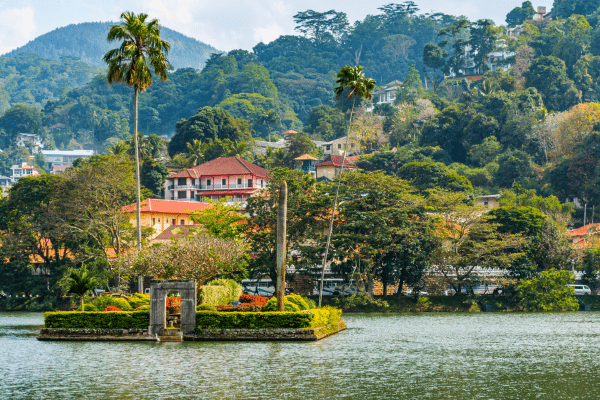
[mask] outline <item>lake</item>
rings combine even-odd
[[[348,330],[318,342],[205,342],[163,343],[85,342],[39,342],[34,337],[44,320],[41,313],[0,313],[0,398],[5,399],[191,399],[330,399],[334,398],[377,399],[600,399],[600,312],[537,314],[513,313],[433,314],[345,314]]]

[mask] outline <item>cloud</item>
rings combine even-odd
[[[0,25],[0,54],[3,54],[23,45],[36,37],[36,25],[34,17],[34,10],[29,6],[24,8],[20,8],[0,10],[0,21],[3,21]]]
[[[286,32],[284,28],[275,23],[274,23],[266,27],[258,27],[254,28],[254,33],[253,37],[256,43],[262,42],[264,43],[268,43],[276,39],[280,36],[286,34]]]

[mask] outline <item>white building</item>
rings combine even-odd
[[[94,150],[74,150],[70,151],[62,150],[42,150],[42,154],[44,155],[45,159],[48,164],[51,171],[55,172],[55,171],[59,172],[66,167],[71,166],[74,160],[78,158],[88,158],[94,154]],[[64,168],[54,168],[57,167],[62,167]]]
[[[19,133],[16,138],[16,145],[20,147],[24,147],[28,143],[32,143],[32,150],[35,152],[44,147],[43,143],[43,139],[39,135],[35,134],[23,133]]]
[[[383,88],[377,91],[372,94],[373,98],[373,104],[391,104],[393,105],[396,99],[396,93],[399,89],[403,82],[396,80],[392,81],[392,82],[385,84]]]
[[[27,164],[24,162],[19,165],[14,165],[11,167],[12,173],[11,181],[14,183],[23,177],[31,176],[40,175],[41,171],[36,168]]]

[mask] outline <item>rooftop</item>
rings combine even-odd
[[[318,160],[318,159],[308,154],[304,154],[294,159],[294,161],[309,160]]]
[[[201,211],[213,207],[209,204],[201,202],[185,202],[173,200],[151,199],[146,199],[141,202],[140,207],[140,213],[162,213],[173,214],[188,215],[195,211]],[[131,213],[136,211],[136,204],[135,203],[122,207],[123,213]]]
[[[192,235],[194,232],[189,227],[177,225],[172,225],[167,228],[160,234],[153,239],[155,241],[164,241],[172,239],[179,239],[188,236]]]
[[[487,195],[481,196],[477,196],[476,199],[480,199],[493,198],[500,198],[501,196],[501,194],[496,194],[492,195]]]
[[[42,154],[47,155],[53,155],[74,156],[91,156],[94,154],[94,150],[42,150]]]
[[[342,166],[343,155],[328,155],[323,162],[316,164],[317,167],[322,166],[327,166],[331,165],[338,166]],[[360,156],[352,156],[350,157],[346,157],[344,162],[344,166],[348,168],[358,168],[353,164]]]
[[[219,158],[186,170],[175,173],[169,176],[169,178],[185,178],[189,177],[194,178],[199,178],[203,176],[238,175],[246,175],[250,174],[262,177],[267,177],[268,171],[264,169],[238,157],[219,157]]]
[[[579,228],[568,231],[568,235],[571,236],[585,236],[585,235],[593,233],[600,232],[600,226],[599,228],[600,223],[593,223],[595,224],[590,224],[583,226]]]

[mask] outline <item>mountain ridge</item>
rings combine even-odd
[[[107,51],[117,46],[117,42],[108,43],[106,39],[110,26],[117,22],[85,22],[57,28],[36,38],[24,45],[0,56],[14,58],[23,53],[33,53],[50,60],[57,60],[65,56],[76,57],[88,64],[100,68],[106,67],[102,58]],[[161,38],[170,42],[171,48],[168,58],[175,69],[184,68],[202,69],[206,61],[212,53],[222,53],[212,46],[163,26],[161,30]]]

